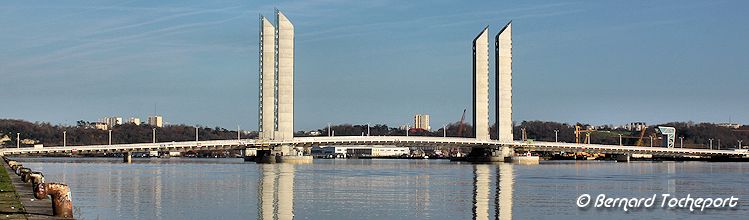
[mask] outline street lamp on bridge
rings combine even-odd
[[[198,127],[196,125],[195,130],[195,140],[196,142],[199,141],[198,133],[199,131]]]
[[[719,143],[721,143],[719,138],[718,140],[717,138],[718,144],[717,149],[720,150],[720,148],[721,144]]]
[[[446,125],[447,124],[443,125],[443,137],[446,137]]]
[[[156,128],[152,128],[152,139],[153,143],[156,143],[156,136],[155,138],[156,132]]]
[[[620,146],[622,146],[623,145],[622,140],[622,134],[619,134],[619,138]]]
[[[63,147],[66,147],[66,131],[63,131]]]
[[[554,130],[555,136],[555,142],[558,142],[558,134],[559,130]]]
[[[680,148],[683,148],[683,138],[685,137],[681,136],[683,137],[679,137],[680,141]]]
[[[713,147],[712,142],[713,144],[713,139],[709,139],[709,146],[711,151]]]
[[[108,130],[108,145],[111,145],[112,143],[112,130]]]
[[[17,139],[16,137],[17,143],[17,148],[20,148],[20,133],[17,133]]]
[[[738,140],[738,149],[742,149],[742,145],[741,144],[743,140]]]

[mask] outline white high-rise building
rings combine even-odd
[[[416,114],[414,117],[414,128],[421,129],[429,131],[431,130],[429,119],[429,115],[427,114]]]
[[[141,122],[140,118],[136,117],[131,117],[130,119],[129,117],[128,123],[130,123],[136,125],[140,125],[141,123]]]
[[[159,115],[155,116],[149,116],[148,119],[148,124],[154,127],[163,127],[163,117]]]
[[[111,129],[115,126],[117,125],[121,125],[123,121],[121,117],[111,116],[113,117],[104,117],[102,120],[102,122],[106,124],[109,129]]]

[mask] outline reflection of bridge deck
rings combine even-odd
[[[244,139],[201,141],[170,142],[125,144],[99,145],[56,147],[30,148],[10,148],[0,149],[0,155],[43,154],[70,153],[106,153],[129,152],[164,151],[215,150],[244,149],[250,147],[279,146],[284,145],[307,147],[312,146],[345,145],[390,145],[408,147],[491,147],[508,146],[519,150],[544,151],[584,152],[595,153],[626,154],[648,154],[664,156],[749,156],[749,153],[730,150],[719,150],[697,149],[653,147],[644,147],[609,145],[564,143],[558,142],[502,142],[494,140],[483,141],[471,138],[411,136],[338,136],[334,137],[297,137],[289,141],[273,140],[264,140]]]

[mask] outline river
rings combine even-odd
[[[15,158],[33,170],[43,172],[48,182],[63,182],[71,187],[74,203],[74,213],[78,219],[510,219],[599,219],[603,217],[613,219],[666,219],[705,218],[740,219],[749,216],[749,163],[669,162],[635,162],[623,163],[596,161],[542,161],[540,165],[498,164],[475,164],[432,160],[316,160],[311,164],[257,164],[233,158],[202,159],[178,158],[158,159],[136,159],[130,164],[121,163],[122,158]],[[654,206],[625,211],[621,207],[605,208],[588,207],[580,208],[576,203],[583,194],[589,194],[593,200],[601,193],[609,197],[646,198],[667,193],[677,197],[727,198],[733,196],[739,198],[737,207],[691,211],[687,208],[661,208],[660,199]]]

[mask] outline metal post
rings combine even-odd
[[[63,131],[63,147],[66,147],[66,131]]]
[[[328,135],[329,137],[332,136],[331,127],[331,123],[328,123]]]
[[[713,139],[709,139],[709,145],[711,151],[713,146],[712,144],[713,140]]]
[[[651,136],[649,137],[650,141],[650,147],[653,147],[653,136]]]
[[[237,140],[241,140],[241,135],[240,137],[241,132],[239,124],[237,127]]]
[[[558,134],[559,130],[554,130],[555,134],[555,142],[558,142]]]
[[[109,137],[108,140],[109,138],[108,144],[111,145],[112,143],[112,130],[108,130],[109,136]]]
[[[406,126],[406,136],[410,136],[409,135],[410,126]]]
[[[332,132],[332,136],[335,136],[335,131],[333,130]]]
[[[17,133],[17,139],[16,137],[17,141],[17,148],[20,148],[20,133]]]
[[[370,126],[368,122],[367,127],[367,136],[370,136]]]
[[[619,138],[620,146],[623,146],[622,139],[622,134],[619,134]]]
[[[443,137],[446,137],[446,125],[443,125]]]
[[[152,128],[152,135],[153,143],[156,143],[156,136],[155,138],[156,132],[156,128]]]
[[[743,140],[738,140],[738,149],[742,149],[742,145],[741,144]]]
[[[679,137],[680,139],[680,148],[683,148],[683,137]]]
[[[196,125],[195,130],[195,140],[196,142],[199,141],[198,133],[199,131],[198,127]]]
[[[717,150],[720,150],[721,144],[720,139],[717,140],[718,142]]]

